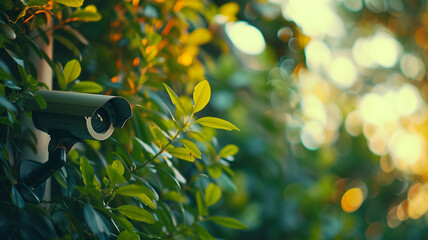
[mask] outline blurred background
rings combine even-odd
[[[427,110],[426,57],[428,53],[428,23],[427,0],[261,0],[256,1],[215,1],[220,7],[213,19],[217,34],[227,40],[228,51],[218,51],[209,44],[203,46],[205,51],[216,56],[208,66],[208,79],[214,89],[210,107],[220,116],[236,124],[242,131],[238,134],[221,134],[219,142],[232,142],[241,148],[232,167],[237,172],[233,178],[235,185],[215,211],[236,217],[251,227],[249,231],[220,231],[225,239],[423,239],[428,233],[426,212],[428,211]]]

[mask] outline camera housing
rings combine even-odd
[[[40,91],[36,92],[46,100],[47,107],[43,110],[35,100],[27,103],[26,110],[32,111],[32,116],[33,122],[36,128],[49,134],[51,138],[48,148],[48,161],[43,164],[31,160],[23,161],[20,167],[19,189],[26,200],[33,202],[39,202],[45,190],[45,181],[61,168],[65,165],[66,155],[71,149],[73,145],[83,139],[104,140],[111,136],[115,128],[122,128],[126,122],[132,115],[131,107],[128,101],[121,97],[82,93],[58,91]]]
[[[111,136],[115,128],[121,128],[132,115],[131,107],[128,101],[122,97],[93,94],[58,91],[46,91],[42,90],[37,93],[44,98],[47,104],[46,109],[41,109],[36,102],[31,102],[29,107],[32,112],[32,116],[33,122],[36,128],[49,134],[65,134],[77,139],[105,140]]]

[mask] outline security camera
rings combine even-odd
[[[71,92],[55,91],[40,91],[37,93],[44,98],[47,104],[46,109],[41,109],[36,102],[31,102],[29,107],[32,112],[33,122],[36,128],[51,135],[54,134],[64,133],[77,139],[105,140],[111,136],[115,128],[121,128],[132,115],[130,104],[127,100],[121,97]]]
[[[47,163],[42,164],[36,161],[28,160],[21,163],[20,170],[20,177],[19,184],[21,192],[25,199],[32,202],[38,202],[43,195],[45,187],[45,181],[50,177],[58,170],[65,165],[66,155],[75,144],[83,139],[101,140],[105,140],[111,136],[115,128],[122,128],[127,120],[132,116],[131,106],[127,100],[121,97],[81,93],[58,91],[38,91],[37,93],[45,99],[47,106],[45,109],[40,108],[36,101],[32,101],[27,104],[26,110],[32,111],[32,116],[33,122],[36,128],[49,134],[51,138],[48,148],[49,154]]]

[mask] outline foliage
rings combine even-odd
[[[326,1],[311,0],[243,1],[229,2],[218,7],[214,4],[224,1],[164,0],[83,1],[75,0],[5,0],[0,2],[0,125],[2,170],[1,180],[0,231],[6,238],[17,235],[43,239],[49,236],[61,238],[178,239],[215,239],[212,235],[227,239],[422,239],[426,234],[427,163],[426,50],[428,35],[426,1],[362,0]],[[40,204],[25,202],[16,183],[20,151],[24,145],[34,148],[34,138],[20,122],[26,101],[37,101],[43,109],[46,104],[36,91],[47,86],[36,81],[42,73],[34,63],[43,58],[54,72],[54,89],[125,96],[133,106],[133,116],[124,129],[118,129],[110,140],[102,142],[85,141],[69,153],[66,167],[55,175],[52,188],[53,198]],[[242,32],[235,36],[230,33],[232,26],[253,26],[252,31],[261,32],[265,49],[261,52],[240,50],[257,42]],[[53,59],[41,46],[54,41]]]
[[[233,145],[223,147],[217,142],[215,129],[240,130],[233,123],[214,117],[201,117],[211,97],[211,88],[204,75],[204,62],[199,59],[201,46],[212,39],[212,31],[205,27],[217,10],[210,2],[188,1],[106,1],[92,2],[88,5],[82,0],[31,0],[25,1],[7,0],[1,2],[0,34],[0,120],[2,173],[1,177],[0,232],[3,239],[72,239],[81,238],[88,239],[214,239],[207,230],[213,223],[234,229],[247,229],[246,225],[235,219],[214,214],[211,209],[220,201],[223,191],[235,188],[230,178],[235,174],[229,167],[239,149]],[[38,88],[49,88],[36,80],[41,74],[34,62],[45,60],[55,74],[53,88],[68,91],[114,94],[127,98],[133,107],[133,116],[123,129],[117,129],[111,138],[101,143],[87,139],[68,153],[66,166],[55,174],[52,183],[52,199],[36,204],[24,201],[17,187],[20,150],[25,144],[38,151],[48,151],[34,148],[34,139],[25,137],[27,130],[18,121],[27,101],[37,101],[42,108],[47,104],[37,93]],[[41,45],[54,44],[54,57],[50,58]]]

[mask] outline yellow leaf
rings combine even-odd
[[[167,144],[168,144],[168,142],[165,136],[162,131],[158,126],[154,124],[150,124],[150,131],[152,135],[155,140],[155,141],[159,148],[161,148]]]
[[[185,66],[189,66],[192,64],[198,53],[199,49],[198,47],[194,45],[190,45],[183,49],[183,50],[182,54],[178,57],[177,62]]]
[[[204,67],[203,66],[200,62],[196,61],[193,65],[189,67],[188,72],[188,76],[190,80],[193,80],[200,81],[204,79],[205,71]]]
[[[116,194],[122,195],[124,196],[135,197],[140,200],[144,204],[152,209],[156,209],[156,205],[155,204],[150,197],[145,193],[151,193],[149,189],[144,186],[133,184],[129,185],[127,185],[119,187],[116,191]]]
[[[218,129],[231,130],[235,130],[239,131],[239,127],[238,129],[236,126],[229,122],[225,120],[219,118],[211,117],[205,117],[201,118],[196,121],[195,122],[200,124],[204,126],[210,127]]]
[[[79,76],[81,72],[81,66],[78,60],[74,59],[66,63],[64,70],[64,76],[66,84],[67,84],[77,79]]]
[[[229,156],[234,156],[239,150],[239,149],[236,145],[230,144],[228,145],[227,145],[223,148],[220,150],[219,156],[222,158],[225,158]]]
[[[172,102],[181,113],[185,114],[185,111],[183,106],[177,95],[175,93],[168,85],[164,84],[163,84],[167,91]]]
[[[219,9],[219,14],[227,17],[227,21],[235,21],[236,19],[236,15],[239,11],[240,7],[239,6],[236,2],[228,2],[230,3],[223,4]]]
[[[191,151],[185,148],[179,147],[175,147],[167,150],[173,156],[186,161],[194,162],[195,160],[195,159],[192,154]]]
[[[184,146],[186,148],[196,157],[200,159],[201,157],[201,153],[197,146],[192,142],[186,139],[181,139],[180,141]]]
[[[219,166],[215,165],[210,165],[212,166],[208,166],[207,170],[210,176],[215,179],[219,178],[222,173],[222,169]]]
[[[95,5],[89,5],[85,7],[84,10],[90,12],[97,13],[97,9]]]
[[[195,86],[193,94],[194,107],[193,112],[195,113],[201,111],[208,103],[210,99],[211,95],[211,89],[209,84],[207,80],[205,80],[200,82]]]
[[[84,1],[85,0],[54,0],[54,2],[57,2],[62,4],[66,6],[73,7],[78,7],[82,6],[82,5]]]
[[[164,199],[168,200],[172,200],[179,203],[185,203],[187,198],[180,193],[175,191],[168,191],[170,192],[163,193],[163,195]]]
[[[208,207],[214,205],[220,198],[222,194],[221,188],[215,184],[214,183],[210,183],[207,188],[205,192],[205,202]]]
[[[207,29],[203,28],[199,28],[190,33],[188,37],[187,43],[191,45],[201,45],[207,43],[212,40],[212,35],[210,31]]]
[[[185,112],[188,113],[192,112],[193,108],[193,103],[192,99],[188,96],[187,95],[183,95],[179,97],[179,99],[183,107]]]

